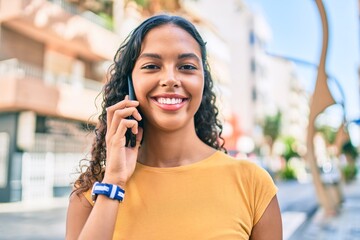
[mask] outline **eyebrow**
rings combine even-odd
[[[192,53],[183,53],[185,54],[180,54],[178,55],[178,59],[192,58],[200,62],[201,62],[199,58],[196,54]],[[159,54],[151,53],[145,53],[141,54],[138,58],[147,58],[147,57],[149,58],[162,59],[162,58]]]
[[[151,58],[161,59],[161,56],[158,54],[148,53],[144,53],[142,54],[137,58],[148,58],[146,57]]]
[[[191,58],[193,58],[199,62],[201,62],[199,58],[196,54],[192,53],[184,53],[186,54],[182,54],[178,55],[178,59]]]

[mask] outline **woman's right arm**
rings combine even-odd
[[[107,148],[106,157],[106,167],[103,182],[104,183],[117,185],[124,189],[126,183],[132,175],[134,171],[137,159],[138,151],[142,137],[142,129],[138,127],[138,121],[142,120],[140,115],[136,108],[138,105],[138,101],[130,101],[127,96],[123,101],[107,108],[107,130],[105,139]],[[119,201],[108,198],[102,194],[98,196],[93,207],[91,205],[82,193],[80,194],[73,193],[70,198],[67,216],[66,231],[66,239],[112,239],[116,221],[119,204]],[[125,146],[126,142],[125,133],[128,128],[131,128],[133,133],[136,134],[136,146],[132,148]],[[132,115],[137,121],[126,118]]]

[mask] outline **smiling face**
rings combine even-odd
[[[134,87],[137,99],[140,103],[140,109],[144,118],[145,129],[146,131],[146,124],[165,131],[172,131],[187,127],[194,130],[194,116],[200,105],[204,86],[204,72],[200,47],[196,40],[187,32],[178,26],[171,24],[166,24],[150,30],[143,40],[141,51],[133,69],[132,75]]]

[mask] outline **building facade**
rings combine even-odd
[[[230,141],[229,150],[233,150],[247,153],[253,149],[251,146],[262,144],[263,140],[262,125],[266,117],[280,111],[283,116],[282,126],[284,134],[296,135],[299,140],[304,141],[304,131],[300,134],[291,132],[297,129],[302,129],[307,125],[308,99],[303,96],[303,90],[293,64],[284,58],[271,56],[266,51],[266,46],[272,37],[271,29],[262,15],[255,12],[242,0],[235,0],[212,1],[203,0],[193,1],[184,1],[186,9],[211,23],[215,27],[225,43],[227,48],[219,48],[216,42],[209,41],[207,47],[217,49],[223,52],[226,74],[218,74],[219,81],[224,91],[220,94],[225,95],[225,107],[230,123],[225,125],[231,128],[232,137]],[[301,117],[294,120],[299,114]]]
[[[15,0],[11,1],[1,0],[0,5],[0,202],[28,201],[43,200],[68,195],[71,189],[70,184],[76,176],[80,160],[88,157],[92,136],[91,130],[98,114],[96,106],[101,100],[100,91],[106,76],[106,67],[113,57],[120,42],[119,36],[101,22],[98,16],[66,1],[45,1]]]

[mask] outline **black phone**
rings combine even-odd
[[[126,146],[129,147],[135,147],[136,143],[136,135],[132,133],[130,128],[128,128],[126,132]],[[131,77],[129,75],[127,80],[128,82],[128,92],[129,100],[136,100],[135,94]],[[131,116],[129,116],[128,119],[135,119]]]

